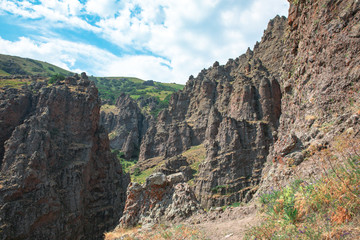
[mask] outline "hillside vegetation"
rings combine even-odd
[[[344,138],[339,138],[334,148],[324,150],[318,154],[319,163],[324,172],[317,178],[307,179],[299,178],[284,188],[274,189],[261,195],[259,199],[262,206],[262,210],[265,214],[264,220],[259,226],[249,229],[247,233],[246,239],[358,239],[360,232],[359,226],[360,220],[360,154],[358,151],[360,143],[359,139],[351,140]]]
[[[100,95],[101,99],[106,101],[111,104],[115,104],[117,98],[123,93],[130,95],[130,97],[136,100],[142,97],[147,98],[154,97],[162,101],[168,102],[169,96],[174,92],[183,89],[183,85],[172,83],[163,83],[152,81],[153,80],[145,81],[137,78],[129,77],[90,77],[90,80],[94,81],[99,90]]]
[[[130,95],[130,98],[144,100],[151,98],[156,106],[149,110],[144,108],[143,110],[155,116],[159,113],[159,111],[167,107],[169,102],[170,96],[173,92],[183,89],[184,85],[172,83],[164,83],[156,82],[151,80],[147,81],[141,79],[130,77],[96,77],[92,76],[88,78],[93,81],[94,81],[99,91],[100,98],[105,102],[111,105],[115,104],[117,98],[123,93]],[[24,75],[48,77],[61,76],[72,76],[74,73],[48,63],[32,59],[0,54],[0,76]],[[2,80],[1,86],[13,86],[15,83],[11,80]],[[26,84],[24,82],[17,82],[18,86]]]
[[[55,74],[60,74],[65,76],[69,76],[75,74],[71,72],[51,64],[44,62],[27,58],[23,58],[19,57],[0,54],[0,76],[21,75],[35,75],[49,77]]]

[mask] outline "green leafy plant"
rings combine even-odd
[[[48,82],[51,84],[55,83],[55,82],[64,80],[65,78],[66,77],[61,74],[55,74],[52,76],[51,77]]]
[[[135,176],[139,176],[141,173],[140,169],[139,168],[135,168],[134,170],[134,174]]]
[[[262,211],[266,213],[265,220],[258,226],[249,229],[246,234],[245,239],[345,239],[354,237],[359,235],[358,226],[360,215],[360,156],[358,152],[360,144],[360,140],[349,142],[349,140],[338,140],[340,152],[336,156],[342,156],[343,160],[339,161],[338,157],[334,157],[333,153],[329,150],[323,150],[319,153],[320,159],[320,164],[323,164],[324,173],[321,178],[309,181],[305,181],[301,179],[296,180],[291,184],[281,190],[271,191],[260,196],[259,200],[262,205]],[[332,161],[336,161],[336,166]]]

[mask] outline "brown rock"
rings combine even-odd
[[[103,127],[99,126],[99,113],[100,103],[97,90],[92,83],[86,81],[85,76],[81,75],[84,84],[70,87],[66,84],[40,88],[36,91],[26,90],[10,90],[1,93],[0,115],[2,119],[0,123],[0,129],[8,129],[2,133],[2,139],[1,146],[3,150],[2,163],[0,177],[1,186],[0,191],[0,225],[1,239],[101,239],[104,232],[113,226],[121,215],[125,200],[125,191],[128,180],[123,174],[121,167],[116,158],[110,153],[108,137]],[[36,84],[30,86],[37,88]]]

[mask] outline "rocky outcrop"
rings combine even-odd
[[[356,0],[337,1],[305,1],[301,0],[296,2],[290,0],[290,5],[288,21],[288,35],[284,42],[286,47],[286,53],[282,61],[282,71],[281,86],[283,97],[281,107],[282,111],[277,132],[278,138],[272,147],[267,158],[268,166],[264,171],[262,186],[263,191],[272,186],[280,186],[287,183],[295,171],[302,173],[306,167],[307,163],[302,161],[311,153],[323,149],[330,145],[336,136],[346,133],[348,138],[359,137],[360,100],[360,70],[359,66],[360,56],[360,26],[359,22],[360,16],[360,2]],[[316,177],[317,171],[310,171],[312,175]]]
[[[100,103],[96,87],[82,74],[81,79],[77,76],[56,83],[52,86],[46,86],[46,83],[32,83],[29,87],[22,90],[9,89],[1,92],[0,113],[1,120],[0,127],[7,130],[1,132],[3,155],[1,159],[2,163],[0,175],[0,225],[1,239],[102,239],[103,232],[114,226],[121,215],[125,200],[125,191],[128,180],[124,175],[120,165],[115,157],[110,153],[109,142],[106,131],[99,124],[99,115]]]
[[[101,123],[106,129],[109,133],[110,141],[110,145],[112,149],[118,149],[124,153],[124,158],[128,159],[138,156],[141,142],[141,140],[147,129],[150,117],[143,114],[138,106],[136,101],[132,99],[127,94],[122,94],[117,100],[115,107],[112,111],[105,111],[105,110],[101,112]]]
[[[183,91],[172,95],[169,108],[161,112],[156,122],[149,127],[140,148],[140,157],[138,165],[145,165],[147,159],[155,157],[170,158],[179,154],[193,146],[204,144],[207,150],[207,159],[200,165],[198,177],[195,181],[195,191],[196,195],[204,206],[221,205],[250,198],[261,178],[261,171],[274,138],[273,134],[278,127],[281,110],[281,91],[279,81],[280,74],[275,69],[279,64],[273,62],[284,55],[284,46],[275,42],[283,38],[286,24],[286,18],[277,17],[269,23],[268,33],[261,43],[257,44],[254,51],[248,49],[247,53],[234,60],[230,59],[227,64],[223,66],[216,62],[211,68],[202,70],[196,78],[191,76]],[[271,45],[277,56],[271,56],[261,50]],[[226,188],[225,195],[211,190],[220,188]]]
[[[359,4],[358,0],[338,1],[301,1],[290,1],[289,18],[277,17],[270,21],[260,42],[255,44],[253,52],[249,48],[246,53],[222,66],[217,61],[211,68],[202,70],[196,78],[191,76],[184,90],[173,95],[168,109],[160,113],[156,123],[150,126],[141,146],[139,165],[146,165],[147,159],[158,157],[167,159],[180,154],[192,147],[203,143],[207,151],[206,160],[200,164],[194,187],[196,195],[204,206],[223,205],[238,201],[248,201],[257,190],[260,182],[264,189],[268,186],[285,184],[292,176],[290,166],[299,166],[306,158],[310,148],[322,149],[332,142],[335,136],[347,132],[356,137],[359,133],[359,82],[360,74],[358,65],[360,45],[359,36]],[[284,177],[283,167],[287,168],[287,177]],[[283,179],[281,183],[274,180]]]
[[[160,172],[164,173],[165,175],[169,175],[177,173],[182,173],[185,181],[188,181],[193,178],[193,174],[189,162],[186,157],[185,157],[181,155],[177,155],[177,156],[167,159],[163,164],[159,166],[157,170]]]
[[[18,126],[24,120],[26,115],[28,114],[31,109],[32,104],[32,100],[31,95],[27,92],[22,91],[17,89],[10,88],[0,92],[0,104],[1,102],[0,109],[0,168],[1,166],[5,151],[4,146],[6,140],[9,139],[16,126]]]
[[[173,174],[168,176],[162,173],[154,173],[148,177],[143,185],[136,183],[130,183],[127,192],[127,197],[126,204],[123,216],[120,220],[119,226],[124,228],[133,227],[139,224],[144,225],[158,223],[166,221],[174,222],[182,220],[190,216],[201,209],[199,204],[196,199],[193,192],[188,184],[183,182],[184,180],[182,173]]]

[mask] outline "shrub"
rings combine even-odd
[[[139,176],[141,173],[140,169],[139,168],[135,168],[134,170],[134,174],[135,176]]]
[[[360,142],[354,146],[355,151],[350,154],[343,154],[347,161],[340,162],[335,166],[332,162],[335,156],[329,153],[323,156],[323,163],[327,163],[328,168],[320,178],[312,183],[300,180],[295,181],[284,189],[263,194],[259,199],[263,206],[263,210],[266,214],[266,217],[260,226],[254,227],[247,231],[245,239],[344,239],[347,237],[351,238],[360,234],[358,227],[360,216],[360,156],[356,151]],[[342,142],[341,146],[346,145]]]
[[[65,79],[65,78],[66,77],[61,74],[55,74],[49,79],[48,83],[52,84],[58,81],[61,81]]]

